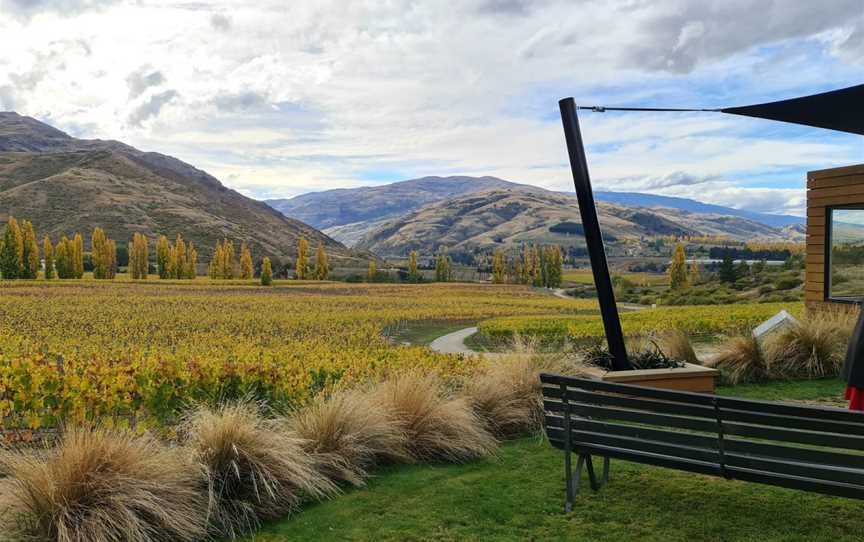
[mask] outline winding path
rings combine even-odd
[[[478,331],[478,327],[469,327],[439,337],[430,343],[429,347],[435,351],[443,353],[470,354],[476,353],[465,344],[465,339]]]

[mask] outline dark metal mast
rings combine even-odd
[[[560,110],[568,149],[570,163],[595,285],[597,292],[609,350],[613,358],[613,370],[629,370],[633,368],[628,359],[622,330],[613,290],[591,185],[586,155],[579,125],[576,105],[573,98],[566,98],[559,101]]]

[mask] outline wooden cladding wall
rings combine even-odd
[[[805,300],[808,305],[818,304],[826,300],[827,277],[825,276],[826,240],[828,213],[827,209],[834,206],[864,205],[864,164],[809,172],[807,180],[807,218]]]

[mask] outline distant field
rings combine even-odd
[[[623,278],[637,286],[668,286],[668,276],[660,273],[643,273],[629,272],[617,273],[613,272],[611,276]],[[565,270],[563,277],[564,283],[594,285],[593,274],[590,269],[580,269],[578,270]]]
[[[638,311],[622,312],[620,316],[623,332],[629,336],[639,336],[662,330],[679,329],[693,335],[709,335],[750,329],[782,310],[798,315],[804,310],[803,303],[759,303],[724,305],[665,307]],[[557,315],[524,315],[492,318],[480,323],[479,334],[481,339],[491,344],[509,341],[515,335],[535,338],[547,344],[571,340],[599,339],[605,335],[601,319],[596,315],[561,316]]]
[[[54,424],[61,418],[82,419],[87,416],[128,418],[131,414],[157,424],[168,423],[190,401],[252,395],[286,407],[303,401],[318,389],[370,378],[408,367],[421,367],[447,374],[458,374],[471,368],[473,360],[435,353],[424,347],[395,345],[385,335],[426,322],[461,322],[516,315],[574,315],[597,308],[594,300],[567,300],[539,294],[524,286],[469,284],[422,284],[418,285],[279,282],[270,289],[245,281],[149,281],[136,284],[122,277],[114,281],[28,281],[0,283],[0,420],[31,428]]]

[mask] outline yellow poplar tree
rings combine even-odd
[[[494,252],[492,263],[492,281],[496,284],[503,284],[505,281],[505,274],[506,270],[505,255],[503,249],[499,249]]]
[[[231,279],[235,278],[236,274],[235,270],[237,266],[233,241],[224,238],[223,243],[223,249],[222,253],[223,257],[222,270],[222,278],[227,279]]]
[[[71,243],[71,248],[70,252],[71,260],[71,268],[73,272],[73,278],[79,279],[83,277],[84,273],[84,265],[83,261],[84,247],[83,238],[80,233],[76,233]]]
[[[186,251],[186,256],[183,268],[183,278],[192,280],[196,278],[197,274],[197,265],[198,255],[193,243],[190,242]]]
[[[10,216],[5,229],[2,244],[0,247],[0,270],[4,279],[15,279],[19,278],[22,272],[23,264],[23,235],[20,227],[16,219],[12,216]]]
[[[108,268],[109,264],[108,247],[108,239],[103,229],[96,226],[91,237],[91,258],[93,266],[93,279],[107,279],[109,274]]]
[[[245,241],[241,242],[240,257],[240,278],[246,280],[253,278],[253,262],[250,249],[248,247]]]
[[[263,286],[270,286],[272,283],[272,269],[271,262],[269,257],[264,257],[262,261],[261,271],[261,275],[260,279]]]
[[[419,282],[418,260],[418,255],[416,251],[411,251],[409,255],[409,263],[408,280],[413,283]]]
[[[21,278],[28,279],[37,279],[40,265],[39,247],[33,226],[30,221],[23,221],[22,238]]]
[[[302,237],[299,240],[298,244],[295,275],[298,280],[303,280],[307,278],[308,268],[308,252],[309,246],[308,241]]]
[[[54,249],[48,236],[44,236],[43,243],[44,264],[45,268],[44,277],[47,281],[53,279],[55,275],[54,258]]]
[[[143,235],[139,233],[134,233],[132,241],[129,250],[129,270],[132,280],[139,280],[147,279],[149,268],[149,244],[147,238]]]
[[[687,271],[684,245],[679,243],[674,249],[671,264],[669,270],[670,288],[673,290],[677,290],[687,286]]]
[[[377,280],[377,276],[378,272],[377,268],[377,264],[374,259],[369,262],[367,273],[367,282],[373,282]]]
[[[542,270],[542,266],[539,249],[536,245],[532,245],[530,253],[531,255],[531,274],[530,278],[533,285],[538,287],[543,286]]]
[[[324,247],[322,243],[319,243],[316,251],[316,262],[314,270],[314,280],[326,280],[329,275],[329,264],[327,255]]]
[[[156,260],[158,273],[160,279],[166,279],[170,277],[170,268],[171,248],[170,243],[165,235],[161,235],[157,241],[156,246]]]
[[[72,278],[71,249],[71,244],[68,238],[64,234],[55,248],[55,265],[58,278],[63,279]]]

